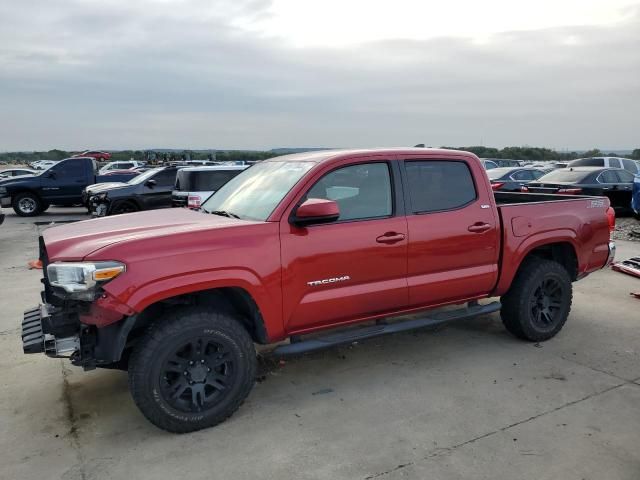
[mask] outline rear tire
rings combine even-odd
[[[509,290],[501,299],[502,304],[501,315],[503,323],[508,331],[515,336],[524,340],[537,342],[548,340],[554,336],[563,328],[570,311],[572,300],[572,285],[570,276],[564,267],[555,261],[536,258],[530,258],[523,262]]]
[[[23,217],[30,217],[37,216],[42,210],[42,203],[36,194],[25,192],[16,195],[12,200],[12,206],[16,214]]]
[[[190,307],[185,309],[175,310],[157,321],[135,347],[129,361],[129,387],[135,403],[148,420],[161,429],[175,433],[186,433],[217,425],[234,413],[249,394],[255,382],[257,361],[253,341],[238,319],[221,312],[211,312],[202,308]]]

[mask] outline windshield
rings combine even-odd
[[[162,170],[163,167],[158,168],[152,169],[138,175],[127,181],[128,184],[133,185],[141,184],[147,180],[158,172]]]
[[[311,162],[268,161],[256,164],[241,173],[227,183],[204,203],[202,208],[205,212],[224,211],[244,219],[265,221],[284,197],[306,172],[310,170],[315,164]]]

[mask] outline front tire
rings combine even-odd
[[[509,290],[501,299],[502,304],[501,317],[504,325],[509,332],[515,336],[524,340],[537,342],[547,340],[553,337],[563,328],[570,311],[572,300],[572,286],[571,279],[566,269],[555,261],[537,258],[532,258],[525,261],[519,269]]]
[[[26,192],[25,193],[21,193],[15,196],[12,201],[12,206],[16,214],[23,217],[30,217],[37,216],[42,210],[42,203],[36,194]]]
[[[136,212],[140,210],[136,204],[130,201],[123,201],[115,204],[111,209],[108,215],[115,215]]]
[[[129,362],[129,387],[135,403],[148,420],[159,428],[175,433],[186,433],[217,425],[234,413],[249,394],[255,382],[257,361],[255,350],[251,337],[238,320],[225,313],[208,311],[201,308],[190,307],[186,309],[176,310],[157,321],[134,349]]]

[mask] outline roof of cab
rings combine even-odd
[[[460,150],[429,148],[375,148],[371,149],[350,149],[328,150],[304,152],[291,154],[270,158],[264,161],[306,161],[319,163],[342,158],[355,156],[378,155],[382,155],[386,154],[391,155],[411,155],[420,154],[432,156],[433,155],[442,155],[443,157],[458,156],[476,157],[472,153]]]

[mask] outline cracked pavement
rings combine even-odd
[[[27,262],[37,256],[37,230],[31,221],[7,214],[7,219],[0,229],[0,269],[2,273],[0,339],[3,355],[0,361],[0,479],[119,479],[124,478],[257,479],[470,479],[630,479],[640,479],[640,302],[628,294],[640,287],[640,281],[610,270],[599,272],[575,284],[574,305],[566,326],[556,338],[538,345],[520,342],[504,332],[497,314],[434,329],[374,339],[355,346],[336,349],[278,363],[264,361],[263,374],[247,401],[231,419],[216,428],[181,436],[160,431],[148,423],[136,409],[128,393],[125,373],[103,370],[84,372],[62,360],[22,354],[18,328],[23,310],[38,302],[40,272],[27,270]],[[618,259],[640,254],[640,243],[618,242]],[[55,213],[76,213],[80,210],[51,208],[51,218],[66,218]]]

